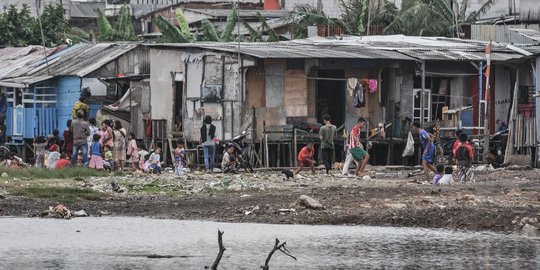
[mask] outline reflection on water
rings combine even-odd
[[[540,269],[540,239],[514,235],[405,228],[354,226],[321,226],[242,224],[136,218],[80,218],[69,220],[10,218],[0,218],[0,269],[202,269],[213,262],[217,253],[217,229],[224,230],[224,243],[227,248],[219,269],[257,269],[262,265],[276,238],[286,242],[292,254],[298,257],[297,262],[279,253],[275,254],[271,262],[271,269],[467,269]]]

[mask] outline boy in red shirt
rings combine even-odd
[[[304,167],[304,166],[308,166],[311,167],[312,173],[315,174],[315,169],[314,164],[317,162],[313,159],[314,151],[314,146],[313,142],[308,142],[308,144],[304,147],[303,147],[298,155],[298,160],[299,166],[295,172],[294,173],[295,175],[299,173]]]

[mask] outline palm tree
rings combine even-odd
[[[368,22],[368,12],[370,13],[371,25],[378,25],[386,27],[394,20],[398,13],[398,9],[393,3],[386,0],[339,0],[340,6],[343,10],[342,17],[343,22],[351,29],[353,35],[360,35],[366,33],[366,29]]]
[[[345,33],[352,33],[351,29],[340,19],[330,18],[319,8],[316,8],[308,4],[304,4],[300,5],[296,5],[291,12],[287,15],[287,20],[292,26],[292,38],[307,38],[307,30],[308,26],[338,26],[342,28]]]
[[[460,4],[457,0],[403,0],[401,10],[391,24],[386,27],[384,31],[388,34],[399,34],[429,36],[443,36],[458,37],[462,35],[461,25],[475,22],[480,16],[488,12],[497,0],[488,0],[477,10],[472,12],[466,17],[468,0],[462,0]]]

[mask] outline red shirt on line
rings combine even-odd
[[[306,146],[304,147],[303,147],[298,155],[298,160],[302,161],[303,160],[310,158],[314,155],[314,149],[310,149]]]

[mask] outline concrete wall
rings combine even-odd
[[[151,49],[150,52],[150,65],[151,69],[150,80],[151,98],[150,102],[151,106],[151,115],[152,119],[167,119],[167,126],[166,131],[170,134],[172,130],[172,125],[174,100],[173,96],[174,92],[174,72],[184,72],[184,62],[181,61],[182,52],[177,50]],[[183,126],[187,126],[185,122]]]

